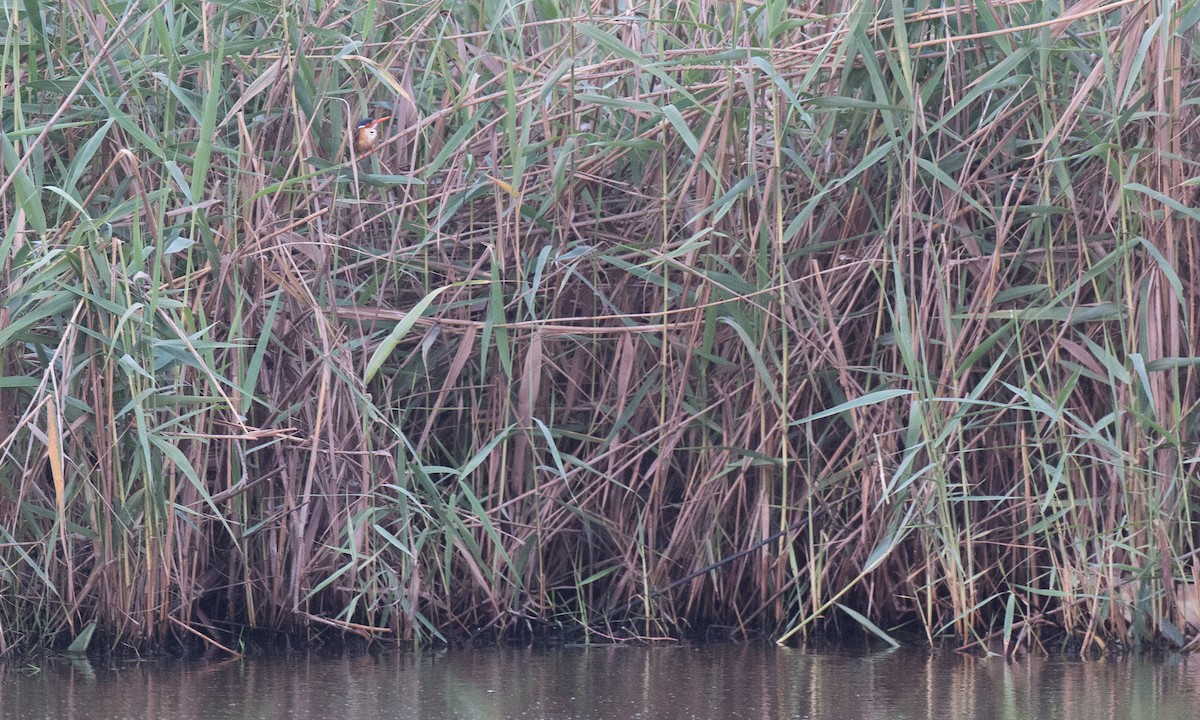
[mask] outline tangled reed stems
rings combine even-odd
[[[345,632],[407,644],[485,634],[616,638],[765,633],[787,642],[816,629],[950,637],[1015,651],[1070,639],[1085,651],[1161,638],[1186,646],[1195,621],[1196,303],[1196,2],[1163,7],[1138,0],[969,4],[652,0],[636,4],[537,2],[164,3],[26,0],[10,9],[0,67],[3,158],[0,259],[0,652],[47,643],[156,645],[196,638],[234,650],[249,628]],[[360,158],[344,134],[367,115],[388,116],[382,146]]]

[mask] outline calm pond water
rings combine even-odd
[[[1200,717],[1200,658],[1176,657],[1164,662],[1135,658],[1086,662],[1061,658],[1013,661],[910,650],[858,653],[818,652],[755,644],[693,646],[462,650],[405,655],[214,662],[173,661],[93,663],[54,658],[35,665],[10,665],[0,667],[0,717],[8,719],[102,720],[107,719],[374,719],[523,718],[619,720],[626,717],[665,720],[692,718],[937,719],[1057,718],[1085,720]]]

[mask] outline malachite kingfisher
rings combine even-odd
[[[379,125],[390,118],[392,116],[384,116],[382,117],[373,119],[369,118],[361,121],[357,124],[353,141],[355,153],[363,154],[368,152],[376,147],[379,141]]]

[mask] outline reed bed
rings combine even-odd
[[[763,634],[792,643],[814,632],[869,632],[891,643],[915,636],[1013,652],[1071,647],[1087,653],[1164,641],[1189,648],[1200,620],[1196,557],[1197,372],[1196,47],[1200,3],[1084,0],[1070,7],[1034,0],[971,4],[668,0],[633,3],[491,0],[313,2],[26,0],[8,4],[0,69],[3,158],[0,255],[0,653],[41,645],[162,647],[180,643],[243,652],[256,631],[360,636],[407,646],[466,638],[561,637],[590,641]],[[358,118],[389,116],[380,148],[359,157],[344,140]]]

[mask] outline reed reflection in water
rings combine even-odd
[[[1162,663],[1138,658],[1084,662],[1056,658],[1015,661],[906,650],[867,653],[806,651],[753,644],[657,647],[604,647],[539,650],[505,648],[375,656],[291,658],[240,662],[182,661],[94,664],[83,660],[49,659],[39,665],[3,666],[0,716],[11,719],[99,720],[120,718],[358,720],[401,718],[440,720],[451,718],[655,719],[698,718],[930,719],[1057,718],[1081,720],[1200,717],[1200,660],[1176,657]]]

